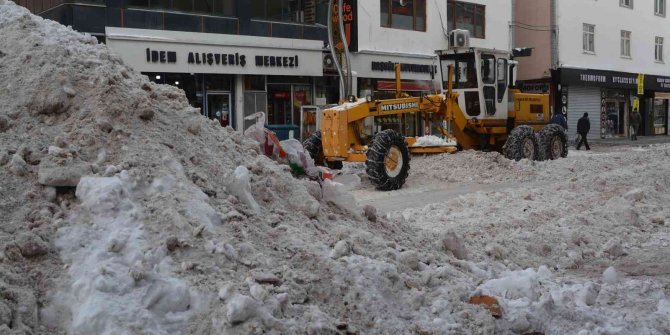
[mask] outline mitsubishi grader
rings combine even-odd
[[[304,142],[304,146],[317,163],[340,169],[342,162],[365,162],[367,175],[377,189],[387,191],[401,189],[408,175],[410,167],[410,154],[454,153],[460,150],[483,150],[500,152],[509,159],[549,160],[567,156],[567,138],[561,126],[550,123],[549,98],[548,94],[527,94],[515,89],[516,62],[509,52],[466,47],[437,51],[441,72],[441,94],[413,97],[401,92],[400,67],[396,64],[396,98],[383,100],[361,99],[350,97],[349,101],[321,112],[320,132],[316,132]],[[451,145],[415,146],[418,138],[405,136],[402,128],[385,129],[384,118],[399,117],[406,115],[419,115],[427,136],[434,129],[437,135],[451,140]]]

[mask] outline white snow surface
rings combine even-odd
[[[456,142],[452,141],[433,135],[428,135],[426,136],[418,137],[416,141],[413,146],[416,147],[421,147],[442,146],[456,146],[457,144]]]
[[[361,164],[348,164],[335,182],[319,183],[293,177],[288,169],[259,154],[259,144],[200,115],[199,110],[189,107],[182,90],[149,82],[93,38],[32,15],[10,2],[0,1],[0,206],[4,220],[0,226],[0,334],[531,334],[669,334],[670,204],[670,146],[597,149],[590,152],[571,152],[568,158],[550,162],[508,161],[496,153],[462,152],[452,155],[413,157],[411,174],[403,190],[385,193],[373,191]],[[504,315],[495,320],[486,309],[466,303],[477,293],[497,296]],[[377,205],[376,219],[361,215],[362,206]],[[49,185],[63,175],[70,186]]]

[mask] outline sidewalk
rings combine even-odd
[[[615,146],[621,146],[628,145],[641,146],[652,145],[657,144],[670,143],[670,136],[658,135],[660,136],[638,136],[638,141],[632,141],[628,138],[624,137],[620,138],[610,138],[602,139],[598,138],[588,139],[590,144],[596,145]]]

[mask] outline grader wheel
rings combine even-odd
[[[368,148],[367,154],[366,171],[371,182],[375,185],[378,190],[386,191],[397,190],[402,187],[409,173],[410,165],[410,155],[403,135],[393,130],[386,130],[376,134]]]
[[[343,168],[343,162],[341,161],[330,162],[325,160],[323,155],[322,140],[322,136],[320,131],[316,131],[308,138],[303,142],[303,146],[305,150],[309,153],[311,157],[314,161],[316,165],[324,166],[325,165],[334,170],[339,170]]]
[[[316,131],[309,137],[303,142],[303,148],[309,153],[311,157],[314,161],[316,165],[323,165],[323,160],[322,146],[321,133],[320,131]]]
[[[542,160],[553,160],[567,157],[568,153],[568,143],[566,134],[562,126],[555,124],[548,124],[540,133],[540,138],[539,142],[540,150],[540,156]]]
[[[523,125],[512,130],[503,149],[504,156],[509,159],[518,161],[522,159],[536,160],[538,157],[538,143],[533,130],[530,126]]]

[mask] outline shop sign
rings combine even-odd
[[[644,95],[644,81],[645,75],[643,74],[638,74],[637,83],[638,88],[637,91],[638,91],[637,94],[640,95]]]
[[[588,86],[603,87],[627,89],[632,89],[637,90],[638,86],[638,78],[636,74],[601,70],[577,69],[563,68],[561,71],[561,84],[565,85]]]
[[[433,74],[437,72],[437,65],[413,64],[403,63],[399,63],[401,67],[401,72],[424,73]],[[390,62],[386,62],[372,61],[371,64],[372,71],[391,72],[395,71],[395,65],[398,63]]]
[[[670,77],[654,76],[645,76],[645,86],[647,90],[658,91],[670,92]]]
[[[323,41],[292,40],[290,49],[275,39],[252,36],[232,36],[229,42],[233,45],[220,45],[220,36],[213,34],[106,27],[108,47],[121,56],[125,63],[142,72],[199,73],[235,74],[254,75],[323,76],[322,51]],[[151,36],[155,38],[148,41],[146,36]]]
[[[273,94],[274,99],[287,100],[290,98],[290,93],[286,91],[282,91],[278,92],[274,92]]]
[[[527,93],[542,93],[549,92],[550,88],[550,83],[548,82],[519,82],[519,86],[520,86],[522,92]]]
[[[342,8],[343,14],[343,21],[345,32],[345,36],[348,43],[347,45],[350,52],[358,51],[357,30],[357,0],[343,0],[343,4]],[[334,1],[333,9],[332,13],[333,15],[331,19],[333,26],[333,39],[337,52],[342,53],[344,50],[341,38],[339,23],[338,1]]]

